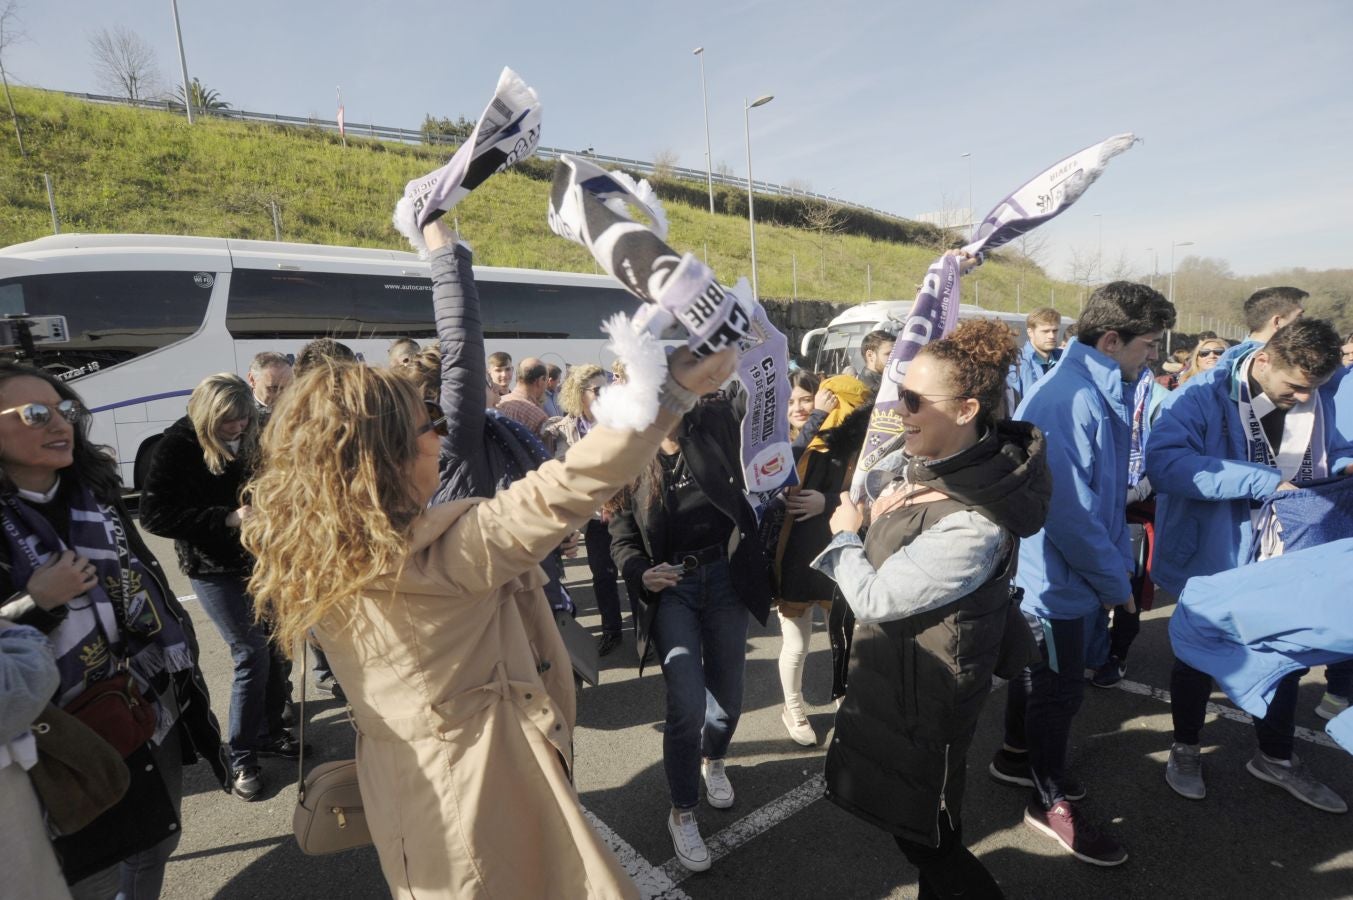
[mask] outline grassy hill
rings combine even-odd
[[[278,205],[284,241],[408,249],[390,224],[390,213],[406,182],[444,162],[447,150],[350,137],[346,149],[335,135],[323,131],[205,119],[190,127],[182,116],[156,111],[92,104],[43,91],[16,89],[13,94],[24,129],[28,158],[21,159],[6,115],[0,142],[0,246],[44,236],[52,231],[42,175],[51,174],[63,232],[133,232],[273,239],[272,205]],[[937,250],[935,244],[922,245],[757,222],[758,277],[763,297],[792,297],[796,264],[798,297],[855,302],[871,299],[910,299]],[[545,215],[551,163],[540,161],[494,178],[455,210],[480,264],[585,272],[597,270],[587,251],[548,232]],[[657,182],[672,224],[669,241],[675,248],[705,254],[718,275],[729,283],[750,272],[749,236],[745,216],[708,213],[702,186]],[[993,260],[963,282],[965,303],[976,293],[983,306],[1014,310],[1018,283],[1026,311],[1055,297],[1062,311],[1075,314],[1078,289],[1049,279],[1035,267]],[[773,216],[777,200],[767,197],[766,205]]]

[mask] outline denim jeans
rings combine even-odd
[[[1171,678],[1171,708],[1175,741],[1192,745],[1198,745],[1213,684],[1212,677],[1176,659]],[[1284,677],[1278,684],[1264,719],[1253,719],[1260,750],[1270,758],[1284,760],[1291,759],[1294,745],[1294,722],[1300,679],[1307,670],[1300,670]]]
[[[1005,742],[1012,748],[1027,748],[1035,792],[1046,810],[1065,798],[1062,782],[1066,774],[1069,740],[1072,721],[1082,702],[1084,686],[1086,620],[1082,619],[1047,620],[1023,613],[1042,654],[1042,661],[1030,666],[1009,682],[1005,726]]]
[[[597,605],[601,617],[603,634],[619,635],[623,630],[619,591],[617,586],[618,572],[611,554],[611,539],[608,527],[598,519],[588,520],[584,533],[586,556],[592,578],[592,584]],[[632,597],[630,604],[632,617],[637,613]]]
[[[205,611],[229,648],[234,666],[227,739],[231,764],[234,769],[257,766],[257,748],[280,728],[281,708],[279,698],[285,700],[284,685],[269,685],[273,654],[265,629],[254,621],[253,603],[247,592],[245,579],[235,576],[203,576],[189,579]]]
[[[994,878],[978,859],[963,844],[961,822],[956,829],[951,827],[946,817],[939,817],[940,845],[936,847],[910,841],[895,835],[894,840],[907,859],[919,869],[917,900],[943,900],[947,898],[961,897],[967,900],[1002,900],[1003,894]]]
[[[155,900],[160,896],[167,861],[179,844],[181,831],[177,830],[158,844],[144,851],[134,854],[116,865],[80,881],[70,888],[73,900]],[[181,745],[178,727],[170,730],[164,742],[152,750],[156,765],[165,782],[171,802],[180,812],[183,790],[183,770]]]
[[[1353,660],[1348,660],[1327,666],[1325,675],[1328,692],[1344,699],[1349,699],[1353,694]]]
[[[727,560],[705,564],[686,574],[678,584],[661,592],[651,632],[667,687],[667,716],[663,743],[664,765],[674,808],[691,809],[698,804],[701,758],[722,759],[726,754],[741,713],[749,612],[733,589]]]

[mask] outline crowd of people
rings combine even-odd
[[[836,735],[825,755],[827,798],[892,837],[919,873],[920,897],[1000,898],[1002,889],[962,839],[968,749],[993,686],[1006,681],[1003,746],[985,769],[996,781],[1025,789],[1024,822],[1087,863],[1123,864],[1128,850],[1076,805],[1090,789],[1068,751],[1086,686],[1117,686],[1156,586],[1177,597],[1189,579],[1234,569],[1253,558],[1257,508],[1275,494],[1353,472],[1353,337],[1304,315],[1300,289],[1262,289],[1243,303],[1251,335],[1238,345],[1206,333],[1160,359],[1176,310],[1150,286],[1116,281],[1093,292],[1072,330],[1050,309],[1030,313],[1023,342],[994,320],[969,319],[915,355],[900,386],[903,444],[866,473],[862,500],[849,493],[895,336],[878,330],[863,338],[857,372],[792,372],[787,410],[798,482],[756,509],[743,491],[733,353],[670,353],[665,371],[632,378],[643,361],[562,367],[485,348],[470,250],[439,220],[427,224],[437,341],[394,340],[386,365],[367,365],[337,340],[315,340],[296,356],[259,353],[246,375],[207,375],[156,447],[140,499],[139,526],[174,541],[178,563],[233,661],[228,724],[221,734],[197,660],[201,641],[127,510],[112,460],[89,440],[89,415],[72,387],[40,370],[0,362],[0,660],[6,689],[0,725],[0,781],[16,799],[1,844],[19,851],[42,896],[155,898],[178,838],[183,766],[204,759],[225,790],[248,802],[264,791],[260,756],[299,757],[291,695],[293,655],[308,646],[314,684],[350,706],[366,821],[394,896],[637,897],[635,884],[584,816],[573,785],[574,675],[556,617],[577,612],[564,584],[564,559],[584,549],[601,622],[597,653],[624,647],[624,588],[641,672],[652,659],[667,689],[661,753],[671,801],[665,823],[680,865],[702,872],[713,862],[698,825],[699,802],[726,809],[737,801],[727,768],[742,707],[749,623],[776,614],[783,638],[778,664],[787,739],[806,747],[819,743],[802,699],[805,662],[817,609],[829,630]],[[115,748],[131,778],[96,808],[62,819],[73,799],[38,777],[61,715]],[[1249,773],[1319,810],[1342,814],[1347,804],[1292,751],[1298,672],[1285,676],[1257,731]],[[1212,677],[1177,660],[1171,677],[1173,740],[1163,778],[1184,799],[1206,797],[1199,743]],[[603,397],[657,383],[657,420],[640,430],[620,426]],[[1349,707],[1353,662],[1330,665],[1319,714],[1330,719]],[[80,717],[81,702],[110,693],[150,714],[99,722]]]

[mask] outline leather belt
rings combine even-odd
[[[701,565],[720,561],[726,559],[726,552],[723,544],[716,544],[698,550],[686,551],[674,554],[669,557],[670,563],[682,566],[685,571],[693,571]]]

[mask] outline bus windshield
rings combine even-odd
[[[29,361],[64,379],[74,379],[118,364],[186,338],[198,330],[203,322],[215,277],[208,273],[161,271],[81,272],[24,276],[0,281],[0,315],[62,315],[68,320],[69,341],[38,344],[36,358]],[[12,348],[0,354],[11,359],[16,355]]]

